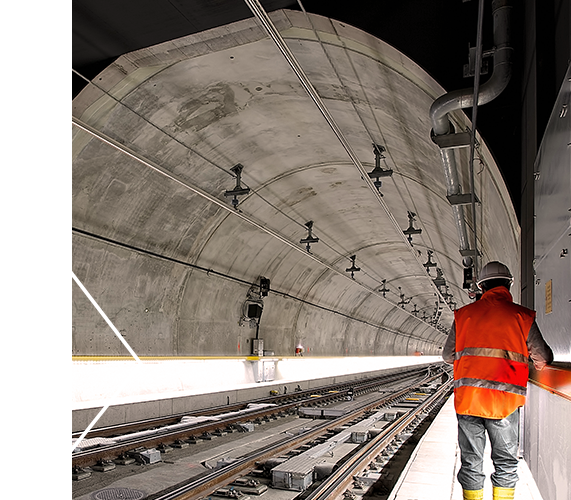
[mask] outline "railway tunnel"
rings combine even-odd
[[[569,413],[569,330],[571,273],[566,249],[569,239],[569,120],[563,112],[569,96],[569,71],[552,105],[553,112],[535,156],[536,190],[522,198],[522,211],[536,215],[535,240],[529,225],[534,217],[519,220],[505,180],[486,139],[478,132],[471,137],[472,121],[459,107],[446,114],[451,124],[448,144],[434,136],[430,107],[448,91],[417,63],[384,40],[338,19],[281,5],[267,13],[255,2],[245,2],[252,10],[182,35],[159,38],[153,44],[131,47],[87,80],[79,69],[73,76],[84,81],[72,104],[73,203],[72,207],[73,297],[72,331],[74,431],[203,406],[224,404],[301,383],[307,388],[416,364],[437,363],[456,309],[475,300],[474,278],[485,261],[500,260],[514,273],[513,299],[537,310],[540,327],[555,353],[555,367],[533,376],[523,424],[525,458],[545,499],[563,499],[569,471],[571,442],[564,415]],[[557,434],[556,452],[547,454],[546,445]],[[444,157],[454,159],[453,183]]]

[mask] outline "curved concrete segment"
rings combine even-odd
[[[279,10],[270,16],[367,171],[376,166],[372,143],[385,147],[381,168],[394,170],[392,177],[381,178],[384,210],[286,61],[253,18],[127,54],[108,67],[73,102],[73,270],[138,356],[249,355],[256,335],[264,339],[264,348],[278,356],[291,355],[299,345],[312,356],[349,356],[438,354],[453,318],[453,308],[468,303],[453,217],[447,197],[438,148],[430,139],[429,105],[445,91],[418,66],[389,45],[357,29],[326,18]],[[499,259],[507,264],[518,279],[519,228],[505,185],[488,149],[480,137],[477,151],[478,245],[484,260]],[[73,353],[77,355],[123,355],[126,351],[80,290],[74,286],[73,321]],[[449,304],[437,301],[434,268],[426,272],[429,249],[446,281]],[[238,211],[224,193],[237,187],[235,165],[242,164],[240,187],[250,191],[238,197]],[[468,192],[468,150],[456,150],[461,181]],[[423,232],[412,236],[412,248],[400,232],[409,226],[408,211],[415,214],[413,225]],[[263,305],[259,325],[243,316],[252,302]],[[319,240],[307,249],[300,241],[308,236],[307,221],[314,221],[312,232]],[[464,113],[451,116],[457,131],[470,127]],[[260,276],[270,279],[270,294],[259,297]],[[352,255],[359,270],[351,278]]]

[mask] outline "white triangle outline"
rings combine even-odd
[[[109,405],[105,405],[94,418],[74,444],[71,445],[20,381],[8,366],[8,362],[18,348],[34,328],[38,322],[59,296],[68,283],[73,279],[111,329],[133,357],[138,363],[142,363],[140,359],[100,307],[72,270],[70,272],[28,326],[12,346],[0,362],[0,368],[2,368],[18,388],[28,401],[34,408],[71,454],[109,407]]]

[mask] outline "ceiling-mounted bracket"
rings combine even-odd
[[[243,169],[243,165],[239,163],[230,169],[236,176],[236,185],[234,189],[225,191],[223,196],[230,197],[234,197],[231,201],[233,207],[237,210],[238,202],[238,196],[246,195],[250,192],[250,188],[241,186],[241,174]]]
[[[438,264],[432,261],[432,256],[434,252],[431,250],[427,250],[428,258],[427,262],[422,265],[426,268],[427,273],[430,273],[430,268],[432,267],[436,267],[437,265]]]
[[[415,221],[416,213],[409,211],[407,211],[407,215],[409,220],[409,225],[407,229],[403,230],[403,233],[406,235],[409,242],[412,246],[412,235],[418,234],[422,234],[422,229],[418,229],[413,227],[413,222]]]
[[[386,293],[391,291],[386,286],[386,279],[383,279],[382,282],[382,286],[378,291],[381,293],[383,293],[383,297],[386,297]]]
[[[476,55],[477,47],[470,47],[469,45],[468,63],[463,66],[463,77],[465,78],[474,77],[475,73],[476,59]],[[489,70],[489,63],[488,58],[493,56],[496,51],[494,47],[492,49],[482,52],[482,57],[480,69],[480,75],[488,74]]]
[[[351,272],[351,278],[354,279],[354,272],[356,272],[360,271],[360,268],[356,267],[355,264],[356,255],[354,255],[350,257],[352,263],[351,267],[346,269],[346,272]]]
[[[398,287],[400,294],[399,292],[400,301],[396,304],[404,308],[404,304],[405,305],[411,302],[412,297],[408,298],[409,299],[406,298],[404,293],[402,293],[401,287]]]
[[[470,132],[453,133],[435,136],[432,130],[431,132],[431,138],[434,143],[438,145],[440,149],[455,149],[462,148],[470,146],[471,136]]]
[[[461,194],[446,195],[448,200],[451,205],[470,205],[472,202],[472,193],[463,193]],[[481,202],[475,194],[475,204],[481,204]]]
[[[368,172],[368,176],[372,179],[376,179],[373,183],[376,188],[379,192],[381,196],[383,196],[380,190],[382,183],[380,180],[381,177],[389,177],[393,175],[393,170],[389,169],[385,170],[381,168],[380,164],[380,160],[385,158],[382,153],[386,151],[386,149],[384,146],[373,143],[373,151],[375,155],[375,168],[370,172]]]
[[[446,281],[440,268],[436,268],[437,276],[433,281],[436,287],[440,289],[441,286],[445,286],[446,285]]]
[[[476,251],[473,249],[460,249],[459,251],[461,255],[461,256],[466,257],[470,256],[474,256],[476,255]],[[478,256],[481,257],[482,255],[480,251],[478,251]]]
[[[314,222],[313,221],[309,221],[304,225],[306,226],[308,230],[308,234],[307,238],[304,238],[300,240],[301,245],[302,244],[306,244],[306,249],[309,254],[310,252],[310,244],[319,242],[319,238],[312,235],[312,230]]]

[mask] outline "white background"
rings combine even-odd
[[[0,34],[3,49],[2,54],[0,88],[2,99],[0,127],[0,142],[2,149],[0,172],[0,271],[71,271],[71,1],[43,2],[33,0],[29,2],[9,2],[2,6],[3,25]]]
[[[71,1],[43,2],[33,0],[29,2],[10,2],[2,5],[2,28],[0,38],[3,46],[0,85],[2,100],[0,130],[2,152],[0,167],[0,271],[71,271]],[[26,443],[23,439],[21,453],[0,453],[0,474],[3,498],[28,498],[71,499],[71,458],[68,453],[48,454],[25,454]]]

